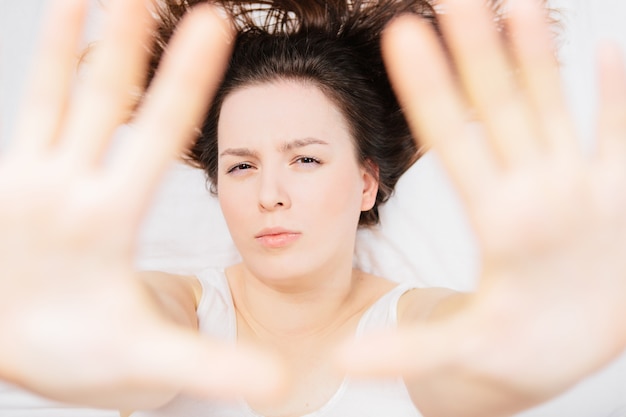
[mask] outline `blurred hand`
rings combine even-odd
[[[626,348],[626,229],[626,72],[616,47],[605,46],[599,51],[600,101],[597,147],[591,156],[582,151],[566,106],[545,13],[535,0],[510,1],[509,42],[505,42],[494,27],[492,16],[484,9],[482,0],[444,0],[442,26],[452,59],[452,66],[430,26],[414,17],[402,17],[386,30],[383,47],[390,75],[417,138],[438,154],[460,195],[479,245],[482,259],[482,276],[476,295],[469,296],[458,313],[430,323],[415,326],[387,338],[371,338],[344,351],[344,365],[354,374],[369,375],[402,374],[410,378],[421,378],[448,371],[533,401],[541,401],[562,391],[609,362]],[[476,135],[478,125],[485,135]]]
[[[180,391],[200,396],[245,394],[252,398],[264,397],[275,389],[282,376],[274,360],[260,353],[218,345],[200,337],[191,329],[180,328],[163,316],[147,289],[142,286],[132,270],[138,228],[161,174],[193,137],[195,127],[199,125],[227,62],[231,35],[229,27],[209,6],[196,8],[183,22],[135,119],[131,133],[119,146],[112,158],[105,158],[115,129],[128,118],[147,71],[147,48],[153,24],[146,0],[112,0],[103,38],[89,58],[89,73],[76,85],[73,79],[87,0],[57,0],[52,5],[24,106],[10,148],[0,156],[0,335],[0,377],[55,400],[105,407],[144,407]]]

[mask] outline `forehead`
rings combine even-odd
[[[266,142],[286,141],[305,138],[316,138],[331,142],[352,142],[350,130],[344,116],[337,106],[315,85],[301,81],[282,80],[242,87],[229,94],[223,102],[218,123],[218,147],[235,145],[242,146],[260,145]]]

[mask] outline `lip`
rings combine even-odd
[[[258,234],[255,235],[255,239],[263,246],[269,248],[279,248],[287,246],[299,239],[302,233],[295,231],[277,227],[262,229]]]

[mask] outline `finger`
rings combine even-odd
[[[113,183],[128,191],[134,200],[141,205],[136,207],[138,215],[142,211],[160,176],[171,160],[180,154],[194,136],[196,129],[200,126],[206,110],[225,68],[230,50],[231,28],[228,22],[219,17],[218,13],[208,6],[200,6],[188,15],[181,24],[163,61],[148,93],[148,98],[138,114],[134,128],[135,134],[122,148],[119,155],[111,166]]]
[[[510,36],[521,81],[533,111],[533,117],[538,120],[543,134],[539,137],[544,139],[546,143],[542,144],[549,150],[561,152],[573,152],[577,147],[575,142],[576,134],[565,101],[555,50],[552,34],[547,23],[549,18],[545,9],[538,0],[522,0],[510,2],[508,24]]]
[[[172,334],[162,338],[156,343],[150,342],[148,348],[140,348],[138,353],[141,358],[136,363],[136,373],[145,378],[148,384],[156,382],[182,391],[186,394],[202,398],[232,398],[244,395],[248,400],[265,401],[275,398],[280,395],[286,384],[286,369],[276,356],[261,351],[232,344],[220,344],[207,340],[196,334],[175,329]]]
[[[97,162],[116,128],[127,119],[140,94],[148,60],[147,47],[154,21],[149,12],[150,0],[117,0],[112,3],[106,23],[102,42],[96,43],[85,80],[79,87],[69,113],[70,124],[65,132],[64,147],[75,159],[87,164]]]
[[[598,153],[600,158],[615,161],[623,167],[626,156],[626,66],[624,62],[624,58],[619,46],[611,44],[605,44],[600,47],[598,54],[599,94],[600,105],[598,127]]]
[[[421,143],[437,151],[448,173],[462,195],[468,196],[473,194],[491,177],[495,167],[485,143],[470,132],[467,115],[446,58],[441,48],[438,38],[428,24],[414,17],[405,16],[398,19],[385,30],[382,41],[384,59],[391,80],[414,134]]]
[[[77,51],[79,46],[87,8],[87,0],[58,0],[53,1],[44,23],[31,75],[27,79],[27,89],[15,127],[15,140],[13,144],[18,151],[27,153],[43,150],[56,139],[64,122],[73,76],[77,62]]]
[[[493,23],[493,16],[484,6],[484,2],[477,0],[449,0],[445,3],[447,12],[442,15],[442,27],[446,41],[449,45],[464,88],[473,108],[486,128],[491,145],[500,164],[505,167],[527,159],[537,152],[537,136],[526,103],[514,80],[515,70],[510,64],[501,39]]]

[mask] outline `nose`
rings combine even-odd
[[[276,170],[270,169],[264,169],[261,173],[260,178],[258,202],[261,211],[273,211],[279,209],[289,208],[291,203],[285,182],[285,176]]]

